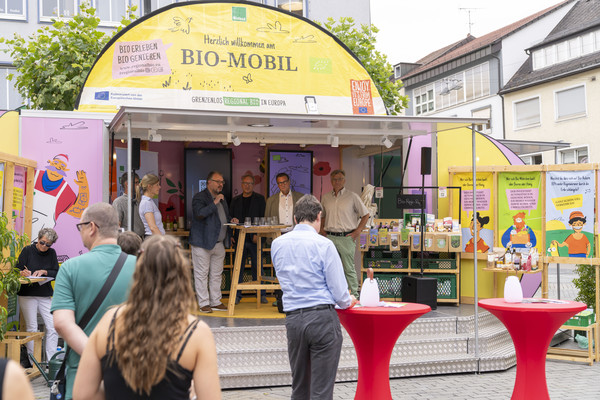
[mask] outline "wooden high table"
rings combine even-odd
[[[280,285],[275,277],[267,277],[261,275],[262,267],[262,239],[271,237],[275,238],[281,235],[281,230],[290,226],[288,225],[271,225],[251,226],[247,227],[242,224],[240,225],[230,225],[231,228],[239,231],[237,242],[235,259],[231,279],[231,284],[229,293],[228,314],[230,316],[234,315],[235,303],[238,290],[257,290],[257,308],[260,307],[260,290],[267,289],[281,289]],[[242,261],[243,249],[246,238],[246,234],[257,234],[257,281],[238,283]]]

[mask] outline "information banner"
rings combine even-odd
[[[511,246],[516,249],[537,248],[541,255],[543,244],[541,240],[542,226],[541,173],[537,171],[529,172],[513,172],[499,173],[497,182],[498,188],[498,230],[497,234],[500,240],[500,245],[504,247]]]
[[[453,186],[461,186],[462,192],[460,203],[460,208],[462,225],[461,226],[463,245],[463,252],[473,252],[474,247],[473,234],[473,230],[476,225],[478,231],[477,252],[481,252],[485,253],[492,250],[494,243],[493,220],[494,216],[493,175],[491,172],[487,173],[477,173],[476,191],[475,195],[477,212],[478,216],[473,224],[473,186],[472,173],[458,173],[454,175],[454,179]]]
[[[316,24],[275,8],[258,4],[231,2],[181,2],[164,8],[159,12],[139,19],[117,34],[103,50],[89,74],[77,102],[79,111],[114,111],[121,106],[148,107],[178,109],[274,113],[357,115],[386,115],[386,110],[378,90],[363,66],[337,38]]]
[[[594,210],[595,186],[595,179],[594,170],[586,171],[548,171],[546,177],[546,247],[548,256],[586,258],[594,257],[594,238],[593,234],[595,217]]]

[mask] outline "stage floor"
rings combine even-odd
[[[201,313],[196,314],[212,328],[233,327],[249,327],[276,326],[285,325],[285,319],[283,314],[280,314],[283,318],[245,318],[238,316],[234,317],[227,317],[226,312],[214,312],[209,315]],[[463,304],[458,306],[454,305],[438,305],[437,309],[431,311],[419,318],[422,319],[452,317],[469,317],[475,315],[475,309],[474,305]],[[263,308],[270,308],[275,313],[277,309],[270,304],[275,300],[269,297],[269,303],[260,306]],[[479,312],[486,312],[481,307]],[[218,316],[223,313],[223,316]],[[223,302],[226,303],[224,298]]]

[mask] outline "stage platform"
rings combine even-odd
[[[516,365],[515,351],[510,336],[502,324],[491,314],[480,308],[479,313],[479,358],[475,358],[475,337],[474,333],[475,309],[473,305],[438,305],[438,308],[419,318],[407,328],[396,343],[390,362],[390,378],[472,372],[501,371]],[[216,338],[221,388],[267,387],[292,384],[287,351],[287,343],[284,318],[241,318],[236,307],[236,317],[232,318],[221,312],[214,312],[209,315],[198,314],[211,328]],[[358,372],[356,356],[352,342],[346,331],[342,328],[344,339],[337,377],[337,382],[356,381]],[[262,312],[278,314],[276,308],[269,304],[261,305]],[[243,306],[257,307],[254,302]],[[239,313],[243,315],[243,307],[239,307]]]

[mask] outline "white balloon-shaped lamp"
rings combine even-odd
[[[377,282],[373,277],[373,269],[368,267],[367,272],[367,279],[363,281],[363,282],[360,294],[360,305],[367,307],[377,307],[380,301],[380,297],[379,290]]]
[[[510,276],[506,278],[504,289],[504,300],[509,303],[517,303],[522,302],[523,298],[523,293],[521,285],[518,278],[515,276]]]

